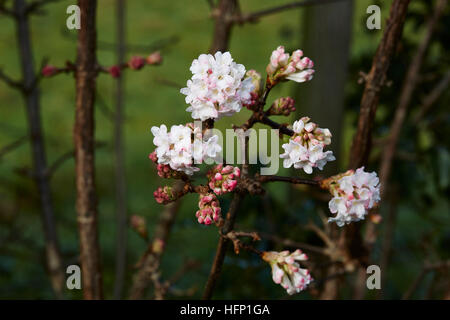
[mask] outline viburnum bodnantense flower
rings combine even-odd
[[[375,172],[368,173],[364,171],[364,166],[355,171],[351,169],[345,173],[330,178],[324,181],[324,186],[330,191],[333,196],[329,203],[329,208],[332,213],[337,215],[333,218],[329,218],[328,222],[336,222],[340,227],[355,221],[363,220],[367,214],[369,209],[373,208],[380,200],[380,188],[379,179]]]
[[[166,186],[162,187],[158,187],[158,188],[153,194],[156,201],[161,204],[167,204],[176,200],[176,197],[173,191],[173,188],[169,186]]]
[[[290,97],[282,97],[275,100],[269,109],[268,112],[269,115],[279,115],[288,116],[291,112],[295,112],[296,110],[295,105],[294,107],[295,101]]]
[[[168,164],[162,164],[158,163],[158,158],[156,154],[156,151],[153,151],[153,152],[149,154],[149,159],[153,161],[156,165],[157,173],[161,178],[169,179],[170,178],[174,178],[178,179],[181,178],[183,173],[180,171],[173,170]]]
[[[302,253],[299,249],[291,253],[288,251],[276,252],[272,251],[268,252],[263,252],[262,259],[269,263],[272,269],[272,278],[275,283],[281,285],[287,292],[290,295],[298,293],[306,288],[310,283],[313,280],[308,270],[300,267],[299,261],[306,261],[308,258],[306,254]]]
[[[196,213],[197,220],[201,224],[209,225],[214,222],[218,222],[220,218],[221,210],[219,202],[216,196],[212,193],[208,193],[204,194],[199,194],[199,209]]]
[[[210,54],[201,54],[198,58],[194,60],[190,68],[193,75],[191,79],[187,81],[187,87],[179,91],[186,96],[185,101],[190,105],[186,110],[192,113],[192,119],[199,119],[203,121],[210,118],[216,119],[225,116],[230,116],[235,113],[240,111],[243,105],[251,102],[251,96],[254,86],[250,77],[243,80],[245,73],[245,67],[241,64],[235,63],[229,52],[218,52],[213,56]]]
[[[208,172],[207,176],[209,180],[209,187],[213,190],[215,194],[220,195],[225,193],[232,192],[235,188],[237,184],[237,180],[240,176],[240,171],[239,167],[234,167],[230,165],[223,166],[223,164],[220,164]]]
[[[304,117],[299,120],[294,122],[293,127],[294,135],[290,138],[288,143],[282,145],[285,152],[279,156],[284,159],[283,164],[284,168],[289,168],[292,166],[297,169],[302,168],[306,174],[311,174],[314,168],[318,168],[322,170],[325,164],[336,159],[331,151],[323,151],[324,147],[331,143],[331,132],[327,129],[318,128],[316,124],[310,121],[309,117]]]
[[[279,46],[276,50],[273,51],[268,65],[266,69],[269,79],[273,84],[283,80],[291,80],[299,83],[311,80],[313,78],[314,70],[314,64],[312,60],[307,57],[303,57],[303,50],[298,50],[294,51],[291,56],[287,52],[286,54],[283,46]]]
[[[247,71],[245,77],[245,81],[250,78],[253,85],[253,89],[250,93],[250,100],[242,104],[244,105],[244,106],[250,110],[252,110],[257,106],[261,91],[262,86],[261,85],[261,80],[262,78],[260,73],[259,73],[255,70],[252,69]]]
[[[205,160],[210,158],[214,160],[222,149],[218,142],[218,135],[208,135],[202,136],[200,128],[194,128],[192,124],[186,125],[173,125],[168,133],[167,128],[164,124],[159,127],[152,127],[151,130],[154,136],[153,142],[157,148],[155,150],[158,164],[169,165],[171,169],[183,172],[190,175],[199,170],[194,164],[201,163]]]

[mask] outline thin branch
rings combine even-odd
[[[402,300],[406,300],[410,299],[426,275],[431,271],[439,269],[450,269],[450,260],[446,260],[448,261],[443,261],[435,263],[429,264],[430,263],[425,263],[421,271],[412,283],[411,285],[405,293],[402,298]]]
[[[335,2],[344,1],[349,1],[347,0],[305,0],[301,1],[298,1],[286,4],[271,8],[258,11],[251,13],[232,16],[231,20],[236,23],[241,24],[250,22],[252,23],[256,22],[261,18],[269,15],[278,13],[292,9],[308,6],[315,5],[322,5]]]
[[[275,235],[259,232],[260,236],[264,239],[268,239],[269,240],[283,245],[284,246],[296,248],[328,256],[329,255],[326,250],[324,248],[296,241],[289,239],[282,238]]]
[[[147,288],[153,278],[158,277],[159,267],[161,259],[167,245],[174,221],[182,200],[178,200],[167,205],[166,205],[164,210],[161,214],[160,219],[156,227],[152,243],[149,246],[146,252],[138,264],[138,270],[134,278],[129,299],[142,299],[144,296]],[[178,186],[175,188],[182,188],[181,182],[178,182]]]
[[[4,73],[2,69],[0,69],[0,80],[1,80],[7,84],[9,86],[13,88],[18,89],[22,91],[24,90],[24,85],[22,81],[13,80],[13,79]]]
[[[51,179],[57,170],[67,161],[74,158],[75,154],[75,150],[72,150],[65,153],[60,156],[49,166],[48,167],[46,171],[46,176],[50,179]],[[95,148],[100,148],[105,146],[108,145],[104,142],[99,141],[95,143]]]
[[[6,1],[8,0],[0,0],[0,14],[8,15],[9,16],[15,18],[17,18],[17,15],[15,11],[10,9],[6,7]]]
[[[450,70],[448,70],[439,82],[433,89],[424,99],[422,104],[419,110],[413,119],[413,124],[416,125],[422,120],[424,116],[431,108],[446,90],[450,83]]]
[[[231,231],[230,232],[222,236],[232,241],[234,248],[235,253],[238,254],[240,253],[240,249],[244,249],[255,253],[258,255],[262,255],[262,252],[249,245],[242,243],[242,241],[238,238],[243,237],[250,237],[253,241],[257,241],[261,240],[261,239],[258,234],[259,233],[253,232]]]
[[[229,241],[225,237],[220,237],[214,260],[211,269],[205,288],[202,299],[207,300],[211,299],[216,283],[220,275],[225,256]],[[235,193],[228,212],[226,218],[225,223],[221,230],[221,234],[226,234],[232,230],[234,226],[234,223],[239,206],[244,196],[239,193]]]
[[[445,8],[447,0],[439,0],[432,16],[427,23],[425,35],[420,44],[414,57],[411,62],[405,78],[403,87],[400,96],[398,107],[397,107],[390,131],[389,138],[384,149],[379,172],[381,189],[381,197],[382,197],[386,189],[390,174],[392,162],[403,123],[406,116],[407,109],[410,103],[419,78],[419,73],[436,26]]]
[[[6,145],[0,149],[0,159],[8,153],[16,149],[26,142],[28,141],[28,135],[25,135],[10,143]]]
[[[259,175],[255,178],[262,183],[267,182],[285,182],[293,184],[303,184],[307,185],[318,186],[320,185],[320,181],[317,180],[305,179],[294,177],[289,177],[270,175]]]
[[[51,3],[63,1],[61,0],[34,0],[36,1],[32,1],[28,4],[27,5],[25,11],[26,14],[35,13],[40,13],[40,10],[46,5]]]

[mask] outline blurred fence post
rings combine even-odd
[[[295,86],[295,98],[299,116],[307,116],[322,127],[329,128],[333,135],[333,142],[328,148],[333,151],[336,159],[340,159],[341,139],[345,92],[345,86],[349,62],[351,34],[352,30],[353,0],[347,0],[323,5],[306,7],[302,13],[303,21],[300,32],[304,40],[301,47],[307,57],[311,57],[315,64],[314,81]],[[326,172],[338,172],[339,164],[337,160],[326,165]]]

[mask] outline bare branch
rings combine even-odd
[[[450,70],[448,70],[439,82],[433,89],[424,99],[422,105],[417,113],[413,119],[413,124],[416,125],[421,121],[424,116],[431,108],[446,90],[450,83]]]
[[[447,261],[443,261],[435,263],[425,263],[421,271],[412,283],[411,285],[405,293],[402,298],[403,300],[407,300],[411,298],[414,293],[415,292],[425,276],[431,271],[439,269],[450,269],[450,260],[445,260]]]
[[[159,265],[170,235],[172,227],[176,217],[181,201],[179,200],[167,205],[161,215],[158,224],[154,233],[154,237],[143,257],[139,260],[138,267],[139,269],[134,277],[130,295],[130,299],[142,299],[150,282],[151,281],[155,282],[154,278],[159,279]],[[178,188],[182,188],[182,183],[178,181]]]
[[[14,150],[19,147],[23,144],[28,141],[28,135],[25,135],[10,143],[6,145],[0,149],[0,159],[8,153]]]
[[[236,15],[231,18],[232,21],[239,24],[243,24],[248,22],[253,23],[259,21],[257,20],[268,15],[279,13],[285,11],[296,8],[314,5],[321,5],[341,1],[349,1],[347,0],[305,0],[301,1],[298,1],[275,7],[258,11],[256,12],[246,14]]]
[[[31,1],[26,7],[25,12],[26,14],[35,13],[42,13],[41,9],[46,5],[52,3],[56,2],[60,2],[62,0],[34,0],[36,1]]]
[[[321,247],[310,245],[305,243],[299,242],[289,239],[282,238],[275,235],[260,232],[259,234],[260,234],[263,239],[267,239],[274,242],[281,244],[284,246],[290,247],[297,248],[308,251],[324,255],[329,255],[325,249]]]
[[[304,184],[308,185],[319,186],[320,182],[320,181],[317,180],[305,179],[294,177],[289,177],[270,175],[258,175],[256,178],[255,176],[256,180],[257,180],[263,183],[266,182],[285,182],[293,184]]]
[[[24,90],[24,85],[22,81],[13,80],[13,79],[4,73],[2,69],[0,69],[0,80],[1,80],[7,84],[9,86],[13,88],[18,89],[22,91]]]

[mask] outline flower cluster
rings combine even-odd
[[[289,251],[275,252],[263,252],[262,259],[269,263],[272,269],[272,277],[274,282],[281,285],[287,292],[290,295],[298,293],[306,288],[310,283],[313,280],[308,270],[300,268],[298,261],[306,261],[308,258],[306,254],[302,253],[299,249],[291,253]]]
[[[303,50],[298,50],[294,51],[291,56],[287,52],[286,54],[283,46],[279,46],[276,50],[273,51],[268,65],[266,69],[270,81],[273,83],[283,80],[291,80],[299,83],[311,80],[313,78],[314,70],[314,64],[312,60],[307,57],[303,57]]]
[[[234,167],[230,165],[224,167],[221,163],[214,168],[208,172],[207,176],[209,180],[209,186],[218,196],[225,193],[232,192],[235,188],[237,184],[237,180],[240,176],[240,170],[238,167]]]
[[[208,193],[204,194],[199,194],[199,209],[196,213],[197,220],[201,224],[210,225],[213,221],[218,223],[220,216],[221,210],[219,202],[216,196],[212,193]]]
[[[309,117],[304,117],[299,120],[294,122],[293,127],[294,135],[290,138],[288,143],[281,145],[285,151],[280,157],[280,158],[284,159],[283,164],[284,168],[289,168],[293,165],[297,169],[302,168],[305,173],[311,174],[314,167],[316,167],[322,170],[325,164],[329,161],[336,160],[331,150],[324,152],[323,148],[331,143],[331,132],[327,129],[318,128],[316,124],[310,121]]]
[[[159,127],[152,127],[151,130],[154,136],[153,142],[157,147],[155,150],[158,164],[168,165],[171,169],[183,172],[190,175],[199,170],[194,164],[201,163],[208,158],[215,159],[222,149],[218,142],[218,135],[202,136],[201,128],[194,128],[192,124],[186,125],[173,125],[168,133],[167,128],[164,124]]]
[[[295,101],[290,97],[282,97],[275,100],[269,109],[268,112],[269,115],[278,115],[289,116],[290,112],[295,112],[296,110],[295,105],[294,107]]]
[[[165,186],[163,187],[158,187],[158,188],[153,194],[156,201],[160,204],[167,204],[177,199],[173,191],[173,188],[169,186]]]
[[[158,158],[156,154],[156,151],[153,152],[149,154],[149,159],[153,161],[156,165],[157,173],[161,178],[169,179],[170,178],[181,178],[182,172],[171,169],[170,165],[166,164],[159,164],[158,162]]]
[[[180,90],[182,94],[186,95],[185,102],[191,105],[186,110],[192,113],[192,118],[199,119],[203,121],[210,118],[216,119],[225,116],[229,116],[241,110],[243,104],[251,103],[251,93],[254,89],[251,77],[247,77],[244,81],[245,67],[241,64],[236,64],[233,60],[229,52],[222,53],[218,52],[213,56],[208,54],[203,54],[194,60],[190,68],[193,75],[191,79],[187,81],[187,87]]]
[[[328,187],[333,196],[329,203],[330,211],[337,216],[333,218],[329,218],[329,222],[336,222],[340,227],[353,221],[363,220],[367,214],[369,209],[373,208],[380,200],[380,188],[379,179],[375,172],[368,173],[364,171],[364,166],[355,171],[350,170],[343,174],[338,176],[334,179],[332,177]]]

